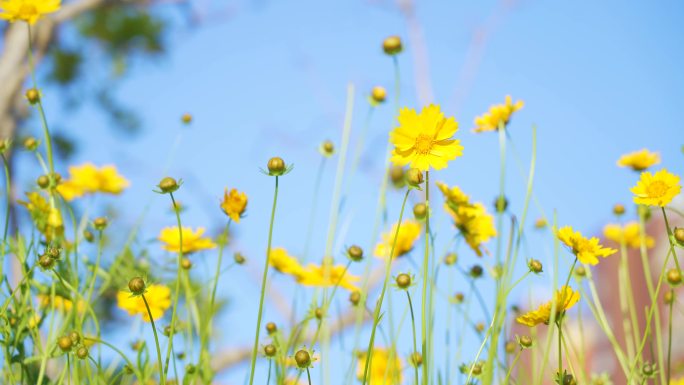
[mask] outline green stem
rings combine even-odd
[[[431,357],[428,357],[427,335],[428,333],[428,322],[426,314],[427,296],[427,286],[429,278],[429,243],[430,229],[429,225],[430,221],[429,190],[430,183],[429,178],[429,169],[425,174],[425,203],[426,207],[425,228],[425,243],[422,269],[423,275],[421,314],[421,338],[422,342],[423,370],[423,385],[429,385],[429,373],[428,368]]]
[[[210,315],[209,326],[208,330],[205,333],[203,340],[203,350],[208,351],[208,337],[211,332],[213,323],[214,309],[215,301],[219,278],[221,271],[222,259],[226,241],[228,237],[230,225],[232,221],[230,218],[227,223],[220,242],[219,243],[219,250],[216,271],[214,279],[212,291],[209,308]]]
[[[173,347],[173,341],[175,334],[176,328],[175,326],[177,318],[177,310],[179,301],[182,270],[183,246],[183,237],[181,220],[180,215],[180,210],[174,210],[177,222],[177,225],[179,233],[179,249],[177,261],[177,272],[175,290],[175,295],[172,310],[172,314],[170,326],[170,332],[165,361],[163,370],[165,374],[168,372],[168,368]],[[173,193],[169,193],[173,208],[178,207],[175,200]]]
[[[672,239],[673,235],[669,222],[666,212],[664,207],[661,207],[662,212],[666,226],[668,237],[669,244],[672,251],[676,267],[678,271],[682,271],[681,270],[673,241]]]
[[[671,372],[671,361],[672,339],[673,314],[674,294],[674,290],[669,291],[672,295],[672,299],[669,305],[669,309],[668,332],[668,346],[667,357],[666,378],[666,384],[670,384]]]
[[[262,280],[260,298],[257,319],[255,336],[251,359],[249,384],[252,385],[254,381],[254,377],[256,361],[261,323],[266,286],[271,248],[273,228],[278,194],[278,187],[279,177],[275,175],[275,183],[274,196],[270,220],[268,236],[266,256]]]
[[[376,332],[380,319],[380,314],[390,275],[392,262],[394,257],[394,253],[398,237],[407,200],[411,189],[409,188],[406,192],[402,204],[398,222],[389,256],[386,256],[385,277],[380,296],[377,301],[374,312],[372,329],[368,347],[366,354],[366,360],[363,378],[363,385],[366,385],[368,381],[368,376],[371,365],[374,342]]]
[[[149,316],[155,340],[158,361],[160,376],[160,381],[162,385],[166,384],[165,379],[165,371],[162,362],[162,358],[160,346],[157,332],[156,327],[152,313],[148,303],[145,297],[144,292],[141,296],[143,300]],[[173,335],[173,328],[171,331],[171,335]]]
[[[515,367],[521,355],[522,351],[520,348],[514,359],[511,365],[508,370],[504,380],[502,384],[509,384],[509,380],[512,373],[512,371]]]
[[[408,289],[406,292],[411,316],[413,336],[413,351],[415,355],[418,352],[417,347],[417,342],[415,322],[414,312],[411,297]],[[415,374],[415,384],[418,385],[419,383],[419,375],[418,366],[416,362],[413,363]]]
[[[12,201],[11,200],[11,177],[9,169],[9,165],[7,159],[3,153],[2,157],[5,175],[5,183],[7,199],[6,206],[5,221],[5,225],[3,234],[2,255],[4,256],[8,233],[11,208]]]
[[[312,385],[311,377],[310,375],[310,371],[308,367],[306,369],[308,380],[308,385]]]

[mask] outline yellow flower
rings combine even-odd
[[[13,22],[20,20],[33,24],[44,15],[58,11],[60,8],[60,0],[0,0],[0,19],[4,19]]]
[[[439,181],[437,185],[445,197],[445,209],[452,218],[454,224],[464,238],[469,247],[479,256],[483,254],[481,248],[482,244],[487,242],[492,238],[497,236],[493,216],[487,212],[485,206],[480,202],[471,203],[468,196],[461,189],[456,186],[451,187]]]
[[[47,199],[38,192],[31,192],[26,193],[27,201],[19,201],[18,203],[26,207],[33,221],[35,226],[45,237],[48,242],[49,242],[56,237],[62,236],[64,232],[64,227],[61,214],[57,208],[51,206]]]
[[[99,168],[90,162],[79,166],[69,166],[69,178],[58,185],[57,190],[64,199],[68,201],[81,197],[87,194],[91,194],[99,192],[117,195],[130,186],[130,182],[118,173],[116,167],[112,165],[106,165]]]
[[[417,221],[407,220],[401,223],[396,241],[393,258],[400,257],[410,252],[413,248],[416,241],[420,236],[421,232],[421,226]],[[377,244],[374,252],[375,256],[382,258],[386,258],[390,256],[398,224],[395,223],[392,227],[391,230],[382,234],[382,241]]]
[[[247,205],[248,199],[246,194],[242,192],[238,192],[238,190],[233,188],[230,192],[226,189],[224,193],[224,197],[220,205],[221,208],[224,212],[227,215],[234,221],[238,223],[245,210]]]
[[[359,288],[353,284],[361,279],[348,273],[343,265],[328,266],[327,269],[324,265],[320,266],[313,264],[309,264],[298,278],[298,283],[305,286],[326,287],[331,287],[337,285],[350,291],[355,291]]]
[[[540,306],[537,310],[531,311],[518,317],[516,320],[520,324],[532,327],[542,323],[547,324],[550,322],[552,309],[555,303],[556,319],[559,319],[564,313],[566,311],[574,306],[580,300],[580,295],[578,292],[574,292],[569,286],[564,286],[555,293],[552,300]]]
[[[207,249],[212,249],[216,248],[216,244],[208,237],[202,237],[206,229],[200,227],[194,230],[190,227],[182,227],[182,249],[183,253],[188,254]],[[162,249],[176,253],[180,251],[180,240],[178,226],[173,227],[167,227],[161,230],[161,231],[157,239],[163,243]]]
[[[636,249],[640,248],[641,242],[641,235],[639,223],[633,221],[628,223],[623,226],[619,224],[607,224],[604,228],[603,232],[605,238],[620,244],[624,241],[627,247]],[[655,243],[655,239],[646,233],[645,238],[645,243],[647,248],[652,248]]]
[[[59,295],[55,295],[54,300],[54,306],[56,310],[63,312],[70,312],[73,307],[73,301],[65,297]],[[41,308],[45,308],[52,307],[51,298],[50,294],[38,294],[36,297]],[[84,305],[82,300],[78,300],[77,307],[78,312],[82,312],[84,309]]]
[[[488,112],[475,118],[475,127],[474,132],[496,131],[502,126],[504,127],[508,124],[513,113],[523,108],[524,102],[520,100],[516,101],[514,104],[510,95],[505,97],[505,103],[491,106]]]
[[[378,347],[373,349],[371,365],[370,365],[367,382],[370,384],[383,385],[398,385],[402,383],[403,379],[402,375],[403,365],[395,350],[391,355],[392,350]],[[360,381],[363,381],[368,353],[366,352],[360,354],[357,367],[357,376]]]
[[[660,156],[658,153],[652,152],[646,149],[642,149],[642,150],[622,155],[617,162],[617,165],[621,167],[627,167],[631,168],[636,171],[642,171],[652,166],[660,163]]]
[[[684,385],[684,377],[682,377],[678,379],[674,379],[670,381],[669,385]]]
[[[162,317],[167,309],[171,306],[171,292],[169,288],[163,285],[153,284],[147,286],[144,295],[149,306],[152,317],[156,320]],[[148,313],[142,296],[134,296],[129,292],[120,290],[117,294],[117,301],[118,307],[126,311],[131,315],[141,314],[145,322],[150,322],[150,318]]]
[[[681,192],[680,177],[668,172],[665,168],[654,174],[647,172],[642,172],[640,178],[636,185],[629,190],[634,194],[633,202],[637,204],[653,206],[659,206],[663,207],[670,203],[674,197]]]
[[[36,314],[34,314],[30,316],[28,320],[28,327],[31,329],[33,329],[37,327],[40,323],[42,319],[40,315]]]
[[[299,262],[295,257],[289,255],[286,249],[282,248],[272,248],[270,254],[269,259],[269,263],[271,267],[280,272],[284,274],[291,275],[298,279],[303,275],[304,269]]]
[[[453,117],[445,118],[438,105],[428,105],[418,115],[414,109],[401,108],[398,118],[399,124],[390,134],[390,141],[394,146],[391,161],[396,164],[402,166],[409,164],[413,167],[427,172],[430,168],[441,169],[447,167],[447,162],[461,156],[463,148],[458,140],[452,139],[459,126]]]
[[[557,238],[571,249],[581,263],[586,264],[595,265],[599,263],[598,256],[605,258],[615,253],[615,249],[604,247],[599,244],[599,239],[595,237],[588,239],[583,236],[580,232],[574,230],[569,225],[555,231]]]

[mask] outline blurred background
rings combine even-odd
[[[678,113],[684,100],[683,2],[672,0],[653,4],[619,1],[544,2],[540,1],[336,1],[126,1],[66,0],[54,23],[40,25],[38,78],[51,127],[60,145],[58,169],[66,176],[68,166],[89,161],[98,165],[115,164],[132,185],[121,197],[96,197],[79,207],[90,215],[109,215],[114,225],[126,230],[143,220],[133,249],[154,264],[171,264],[174,256],[161,251],[156,238],[160,228],[176,224],[168,198],[151,192],[164,175],[185,180],[177,196],[184,206],[183,224],[203,227],[216,236],[227,220],[218,205],[224,189],[235,187],[249,195],[248,215],[233,231],[228,253],[241,252],[248,258],[247,266],[235,266],[223,274],[219,292],[227,305],[218,320],[217,357],[251,345],[274,181],[260,172],[271,156],[279,155],[295,167],[282,181],[273,242],[300,257],[304,253],[316,175],[322,161],[318,146],[326,138],[340,145],[348,86],[352,85],[354,98],[350,155],[354,150],[365,124],[368,129],[356,174],[344,176],[342,207],[330,207],[338,156],[325,160],[309,260],[319,262],[323,258],[330,211],[340,211],[333,256],[342,262],[344,247],[357,242],[370,253],[373,218],[383,171],[387,137],[395,122],[393,63],[381,50],[381,41],[390,34],[402,37],[405,49],[399,56],[401,106],[416,108],[435,102],[459,122],[464,155],[430,177],[457,186],[490,208],[498,190],[499,163],[497,134],[472,134],[473,119],[509,95],[526,102],[508,127],[514,147],[509,149],[507,193],[511,213],[521,213],[533,132],[536,125],[538,146],[535,195],[539,203],[532,206],[524,258],[537,258],[551,267],[552,235],[532,230],[532,220],[544,214],[588,234],[597,233],[611,217],[611,205],[624,202],[633,218],[630,189],[638,175],[614,165],[620,154],[644,148],[660,152],[665,168],[684,175],[683,127]],[[15,58],[25,54],[26,42],[10,25],[3,23],[4,40],[0,42],[0,133],[5,137],[40,136],[40,122],[20,103],[25,85],[24,63]],[[287,324],[292,308],[293,284],[290,278],[274,274],[264,320]],[[30,155],[16,151],[12,159],[13,178],[19,182],[17,197],[42,173]],[[513,297],[517,301],[549,297],[552,274],[529,278]],[[454,233],[446,214],[434,214],[439,254]],[[214,269],[216,252],[194,255],[196,278],[202,280]],[[388,101],[369,112],[368,93],[376,84],[388,88]],[[242,383],[246,365],[227,365],[219,378],[226,383]],[[474,359],[481,338],[469,331],[459,363]],[[126,333],[141,334],[141,325],[119,310],[113,314]],[[492,264],[491,256],[480,260],[463,246],[458,251],[461,265]],[[417,271],[421,247],[397,264],[396,271]],[[398,217],[401,194],[391,190],[388,202],[388,226]],[[350,355],[352,333],[344,333],[332,353]],[[452,281],[454,290],[467,291],[468,284],[455,274]],[[112,252],[126,240],[124,231],[111,239]],[[487,321],[476,306],[471,306],[473,322]],[[338,293],[336,309],[347,308],[346,293]],[[400,353],[410,353],[409,339],[400,338]],[[348,363],[332,367],[333,374],[345,375]],[[192,124],[181,124],[183,113],[193,114]],[[306,311],[303,301],[294,311],[300,318]],[[401,304],[396,317],[403,315],[403,295],[393,301]],[[493,294],[483,282],[483,295],[489,300]],[[352,273],[361,275],[363,266],[352,266]],[[445,322],[438,306],[438,327]],[[410,330],[406,324],[401,335],[408,337]],[[566,252],[563,266],[572,261]],[[434,189],[437,203],[443,199]],[[319,376],[319,364],[311,375]]]

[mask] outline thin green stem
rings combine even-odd
[[[144,294],[144,292],[141,296],[147,310],[154,336],[159,368],[160,377],[160,381],[162,385],[166,384],[165,377],[165,373],[164,368],[162,362],[162,356],[159,341],[157,330],[151,310]],[[173,334],[173,329],[170,333]]]
[[[256,327],[254,343],[251,357],[249,385],[252,385],[254,381],[254,377],[260,330],[261,328],[261,322],[263,310],[263,306],[265,295],[270,256],[271,250],[274,221],[277,203],[279,177],[275,175],[275,181],[274,196],[270,220],[267,245],[266,255],[261,287],[260,299],[259,304]]]
[[[429,277],[429,260],[430,226],[429,185],[430,187],[429,173],[429,169],[425,174],[425,203],[426,207],[425,228],[425,240],[422,273],[423,274],[422,291],[421,316],[421,341],[423,361],[422,371],[423,377],[423,385],[429,385],[429,372],[428,368],[431,357],[428,357],[428,343],[427,339],[428,331],[428,322],[426,312],[426,307],[428,302],[427,293],[427,289]]]
[[[417,340],[415,322],[414,312],[411,297],[408,289],[406,291],[411,317],[412,324],[413,346],[413,354],[416,354],[418,352],[417,347]],[[413,363],[415,374],[415,384],[418,385],[419,383],[419,373],[418,366],[416,362]]]
[[[6,201],[5,224],[3,234],[2,252],[3,257],[5,253],[5,247],[7,243],[7,239],[8,233],[11,208],[12,201],[11,200],[11,177],[9,169],[9,165],[7,159],[3,152],[2,157],[5,175],[5,184],[7,201]]]
[[[664,207],[661,207],[662,212],[666,226],[668,237],[669,244],[672,251],[676,267],[678,271],[681,271],[680,265],[678,259],[672,237],[673,237],[672,229],[671,229],[667,215]]]
[[[168,368],[173,347],[173,340],[176,332],[177,310],[179,301],[182,272],[183,246],[183,238],[182,225],[180,215],[180,210],[174,210],[176,218],[179,235],[179,247],[177,261],[177,272],[175,288],[175,295],[172,310],[172,314],[170,326],[169,342],[167,348],[166,356],[163,370],[165,374],[168,373]],[[178,207],[174,196],[171,191],[169,194],[172,202],[172,207],[174,208]]]
[[[312,385],[311,377],[310,375],[310,371],[308,367],[306,369],[308,380],[308,385]]]
[[[668,332],[668,345],[667,356],[666,379],[666,384],[670,384],[671,372],[671,357],[672,343],[673,321],[673,314],[674,294],[674,290],[671,290],[672,298],[669,304]]]

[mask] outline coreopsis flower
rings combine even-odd
[[[663,207],[670,203],[674,197],[681,193],[680,177],[668,172],[665,168],[654,174],[647,172],[642,172],[640,178],[636,185],[629,190],[634,194],[633,202],[637,204],[652,206],[659,206]]]
[[[519,323],[531,327],[533,327],[543,323],[548,325],[552,317],[551,311],[555,306],[556,315],[555,319],[559,319],[566,311],[574,306],[580,300],[580,295],[578,292],[574,292],[569,286],[564,286],[555,293],[552,300],[543,304],[536,310],[531,311],[522,315],[515,320]]]
[[[507,95],[505,98],[505,103],[503,104],[492,105],[487,113],[484,114],[475,118],[475,125],[474,132],[479,132],[496,131],[501,127],[506,127],[510,120],[513,113],[523,108],[524,102],[520,100],[513,103],[511,95]]]
[[[389,349],[377,347],[372,350],[372,360],[369,369],[367,383],[379,385],[400,385],[403,381],[402,373],[403,367],[403,363],[396,351],[393,352]],[[359,354],[357,370],[357,376],[362,382],[364,376],[366,363],[368,356],[368,352],[364,352]]]
[[[183,226],[182,229],[182,249],[183,253],[188,254],[203,250],[216,248],[217,246],[212,240],[211,238],[203,237],[205,230],[204,228],[200,227],[194,230],[190,227]],[[179,231],[177,226],[172,227],[167,227],[162,229],[157,239],[163,243],[162,248],[165,250],[172,252],[179,252],[181,248],[181,242]]]
[[[641,242],[641,235],[639,223],[633,221],[624,225],[616,224],[608,224],[604,226],[603,233],[605,238],[620,244],[624,242],[627,247],[636,249],[640,248]],[[652,248],[655,244],[655,240],[651,235],[645,234],[645,244],[647,248]]]
[[[360,277],[349,274],[343,265],[327,266],[323,265],[319,266],[314,264],[310,264],[304,269],[296,281],[303,286],[328,287],[332,287],[337,285],[350,291],[355,291],[359,289],[355,285],[356,282],[360,281]]]
[[[407,220],[402,222],[397,235],[396,244],[394,249],[393,258],[400,257],[410,252],[413,248],[415,243],[420,236],[421,232],[421,226],[417,221]],[[374,252],[375,256],[382,258],[386,258],[390,256],[398,224],[395,223],[390,230],[382,234],[382,241],[377,244]]]
[[[669,384],[670,385],[684,385],[684,377],[679,377],[681,378],[671,380]]]
[[[65,200],[70,201],[88,194],[93,194],[98,192],[117,195],[123,192],[126,188],[130,186],[130,182],[119,174],[115,166],[111,165],[106,165],[99,168],[90,162],[79,166],[69,166],[69,178],[58,185],[57,190]]]
[[[60,9],[61,1],[59,0],[0,0],[0,18],[12,22],[20,20],[32,24],[39,20],[44,15],[58,11]]]
[[[589,239],[584,237],[579,231],[574,231],[571,226],[566,226],[555,231],[556,235],[560,241],[570,248],[572,252],[582,264],[596,265],[599,261],[598,257],[607,257],[615,253],[615,249],[605,247],[599,244],[599,239],[595,237]]]
[[[55,302],[51,301],[51,296],[48,294],[39,294],[36,296],[40,308],[51,308],[53,305],[56,310],[67,313],[73,309],[73,301],[67,298],[60,295],[55,295],[54,300]],[[77,303],[77,308],[78,312],[82,312],[85,307],[83,301],[79,300]]]
[[[483,256],[482,245],[497,235],[494,223],[494,217],[486,211],[486,207],[480,202],[471,203],[469,197],[461,189],[456,186],[451,187],[441,182],[436,183],[445,197],[445,209],[452,219],[455,226],[464,238],[469,247],[479,256]]]
[[[617,162],[617,165],[621,167],[628,167],[636,171],[642,171],[652,166],[660,163],[660,157],[659,153],[651,152],[646,149],[642,149],[634,152],[622,155]]]
[[[157,284],[147,285],[144,294],[145,298],[150,308],[150,312],[154,320],[160,319],[171,305],[171,290],[166,286]],[[144,300],[141,295],[133,295],[127,291],[119,291],[117,294],[117,304],[119,308],[126,311],[132,316],[140,314],[145,322],[151,322]]]
[[[290,255],[285,248],[274,248],[270,250],[269,261],[270,266],[281,273],[293,276],[297,279],[302,276],[304,269],[296,258]]]
[[[399,124],[390,134],[390,142],[394,147],[391,160],[394,164],[402,166],[410,164],[410,167],[419,169],[427,172],[430,168],[441,169],[446,167],[448,162],[462,155],[463,147],[458,140],[452,138],[459,126],[453,117],[445,117],[438,105],[428,105],[418,114],[414,109],[404,108],[400,110],[398,118]]]
[[[246,209],[248,201],[247,195],[243,192],[239,192],[236,188],[232,188],[229,193],[228,189],[225,190],[223,199],[220,204],[220,206],[224,213],[237,223],[239,223],[240,219],[244,213]]]
[[[27,201],[19,201],[18,203],[26,207],[37,230],[43,234],[48,242],[55,238],[63,235],[64,231],[64,227],[62,217],[60,211],[51,205],[45,197],[38,192],[31,192],[26,193]]]

